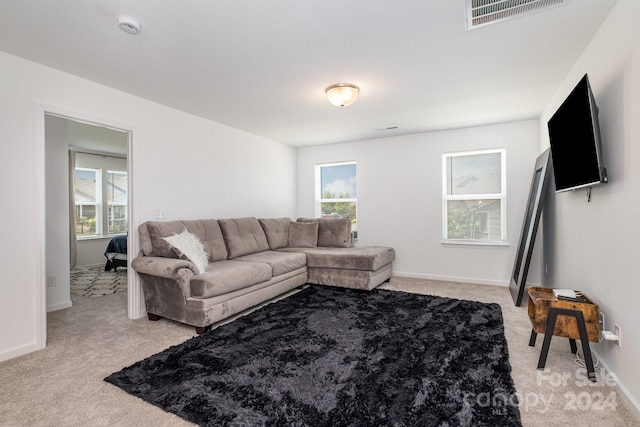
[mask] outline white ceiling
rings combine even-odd
[[[572,0],[565,6],[466,31],[464,0],[62,0],[0,0],[0,50],[5,51],[139,96],[261,136],[295,146],[316,145],[531,118],[537,118],[617,0]],[[326,86],[345,81],[361,88],[360,98],[350,107],[339,108],[330,104],[323,93]],[[138,19],[143,31],[135,37],[120,31],[115,20],[123,14]]]

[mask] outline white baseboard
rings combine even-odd
[[[592,348],[591,350],[595,357],[603,367],[607,373],[611,374],[616,380],[616,391],[622,398],[629,409],[638,421],[640,421],[640,403],[630,392],[619,379],[618,377],[604,361],[602,357]]]
[[[51,312],[55,311],[72,307],[72,303],[71,300],[69,300],[56,304],[48,305],[47,308],[47,312]]]
[[[418,273],[404,272],[393,271],[392,275],[400,277],[414,278],[430,280],[446,281],[464,283],[470,283],[505,287],[509,286],[509,283],[505,281],[489,280],[484,279],[463,277],[449,276],[442,276]],[[528,286],[536,286],[538,285],[532,284],[528,284]]]
[[[41,349],[36,341],[28,344],[10,349],[2,352],[0,352],[0,362],[1,362],[33,352]]]

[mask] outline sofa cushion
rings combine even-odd
[[[392,277],[392,265],[388,264],[375,271],[344,269],[322,268],[308,268],[308,283],[332,286],[355,289],[366,290],[371,290]]]
[[[318,239],[318,234],[319,222],[295,222],[291,224],[289,231],[288,244],[289,247],[317,247]]]
[[[139,227],[140,233],[141,247],[145,256],[157,256],[161,257],[178,258],[169,245],[163,238],[181,233],[185,228],[190,232],[196,235],[204,245],[205,250],[209,256],[209,261],[217,261],[227,259],[227,251],[221,231],[217,221],[213,219],[207,219],[203,220],[167,221],[151,221],[144,223]]]
[[[319,222],[318,237],[317,247],[342,247],[346,248],[352,246],[351,221],[347,218],[297,218],[298,222]]]
[[[271,218],[267,219],[258,219],[259,222],[266,236],[269,246],[271,250],[279,249],[288,245],[289,233],[289,229],[291,222],[291,218]]]
[[[265,263],[243,262],[227,260],[210,263],[205,273],[192,277],[190,283],[191,296],[197,298],[207,298],[220,295],[270,280],[272,276],[272,269],[270,265]]]
[[[198,236],[204,245],[206,250],[209,255],[210,261],[215,261],[226,260],[228,256],[227,249],[225,243],[218,221],[214,219],[207,219],[203,220],[184,220],[182,222],[188,231]]]
[[[272,275],[275,277],[295,270],[306,266],[306,256],[304,253],[288,252],[265,251],[236,258],[233,261],[254,262],[259,262],[269,264],[272,269]]]
[[[182,233],[162,238],[177,252],[178,257],[182,259],[186,259],[192,262],[195,266],[199,274],[204,273],[208,264],[209,256],[206,252],[204,246],[198,237],[186,230],[186,227]]]
[[[395,258],[395,251],[392,247],[372,246],[365,247],[337,248],[283,248],[278,251],[294,252],[295,251],[305,253],[307,257],[307,268],[315,268],[348,269],[356,270],[375,271],[392,262]]]
[[[269,246],[264,232],[257,219],[252,217],[247,218],[227,219],[222,219],[218,220],[227,249],[228,253],[228,258],[231,259],[241,256],[264,251],[269,250]]]

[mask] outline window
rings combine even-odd
[[[128,175],[126,171],[126,159],[118,157],[85,153],[76,153],[75,183],[76,233],[78,239],[83,239],[108,236],[127,233],[128,229],[128,212],[127,205]]]
[[[443,236],[445,240],[460,242],[503,243],[506,239],[506,151],[502,149],[443,154]]]
[[[96,236],[101,234],[101,210],[102,212],[101,195],[101,170],[97,169],[81,168],[77,167],[75,171],[75,196],[76,218],[76,233],[78,237]]]
[[[351,219],[353,236],[357,239],[357,201],[356,162],[338,163],[316,165],[317,200],[316,215],[323,217],[346,217]]]
[[[106,181],[107,185],[107,203],[108,211],[107,215],[108,227],[108,234],[121,234],[127,232],[127,173],[120,171],[107,171],[107,177]]]

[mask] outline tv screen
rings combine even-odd
[[[607,182],[606,170],[602,163],[600,135],[598,121],[598,111],[586,73],[548,122],[551,154],[556,188],[556,192],[566,191]]]

